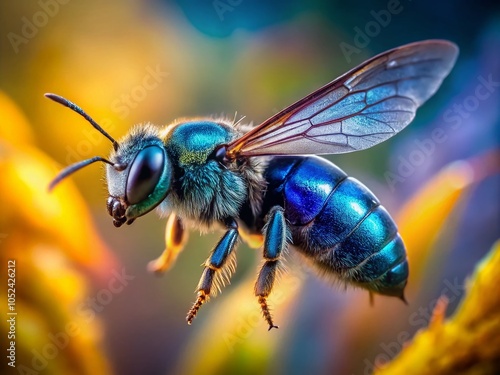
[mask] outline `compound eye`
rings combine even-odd
[[[129,204],[136,204],[144,200],[153,192],[161,177],[165,161],[165,153],[159,146],[149,146],[140,151],[136,156],[132,164],[128,175],[126,189],[126,198]]]

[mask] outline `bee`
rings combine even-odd
[[[186,318],[188,324],[192,323],[202,305],[228,282],[236,267],[235,248],[240,239],[262,250],[263,261],[253,290],[269,329],[276,328],[267,300],[283,267],[283,260],[288,247],[303,255],[308,264],[322,275],[347,285],[364,288],[372,293],[405,299],[404,293],[409,271],[405,247],[394,220],[370,190],[329,161],[316,155],[355,152],[375,146],[398,133],[412,121],[418,108],[434,94],[453,67],[458,54],[458,46],[446,40],[428,40],[405,45],[377,55],[276,114],[256,127],[250,127],[225,119],[201,118],[178,120],[162,129],[149,124],[137,125],[118,143],[76,104],[55,94],[45,96],[79,113],[97,130],[111,141],[113,149],[109,158],[96,157],[73,164],[60,172],[50,184],[49,190],[73,173],[95,162],[105,162],[108,192],[107,209],[116,227],[128,224],[156,208],[162,215],[169,215],[166,226],[166,248],[159,258],[149,264],[152,271],[162,272],[171,267],[187,240],[187,228],[221,228],[226,231],[207,257],[197,289],[197,297]]]

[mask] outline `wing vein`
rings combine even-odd
[[[418,108],[433,95],[452,68],[458,54],[458,48],[451,42],[440,40],[430,40],[410,44],[379,54],[276,114],[240,138],[233,141],[228,145],[228,153],[231,157],[288,154],[320,154],[349,152],[369,148],[389,138],[404,129],[413,119]]]

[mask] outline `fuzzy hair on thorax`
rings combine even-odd
[[[255,216],[259,214],[266,185],[262,174],[266,164],[266,158],[243,158],[224,165],[208,156],[201,164],[198,157],[194,163],[181,163],[177,160],[172,160],[175,169],[172,189],[159,208],[162,215],[174,212],[187,222],[201,229],[209,229],[215,224],[229,218],[237,218],[242,205],[248,201]],[[179,120],[163,129],[160,133],[160,137],[164,142],[167,151],[170,146],[169,139],[173,130],[177,127],[192,121],[210,121],[219,125],[230,132],[232,140],[242,136],[248,129],[248,125],[235,125],[234,121],[218,118],[212,119]],[[213,149],[220,145],[214,144]]]

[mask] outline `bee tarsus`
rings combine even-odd
[[[208,296],[202,291],[201,290],[198,294],[197,300],[189,311],[186,318],[188,325],[191,325],[199,310],[202,305],[207,301],[208,301]]]
[[[267,302],[267,297],[265,296],[259,296],[258,299],[258,303],[260,304],[261,308],[264,318],[268,324],[269,326],[268,331],[269,331],[273,328],[279,329],[278,328],[280,327],[273,323],[273,319],[269,308]]]

